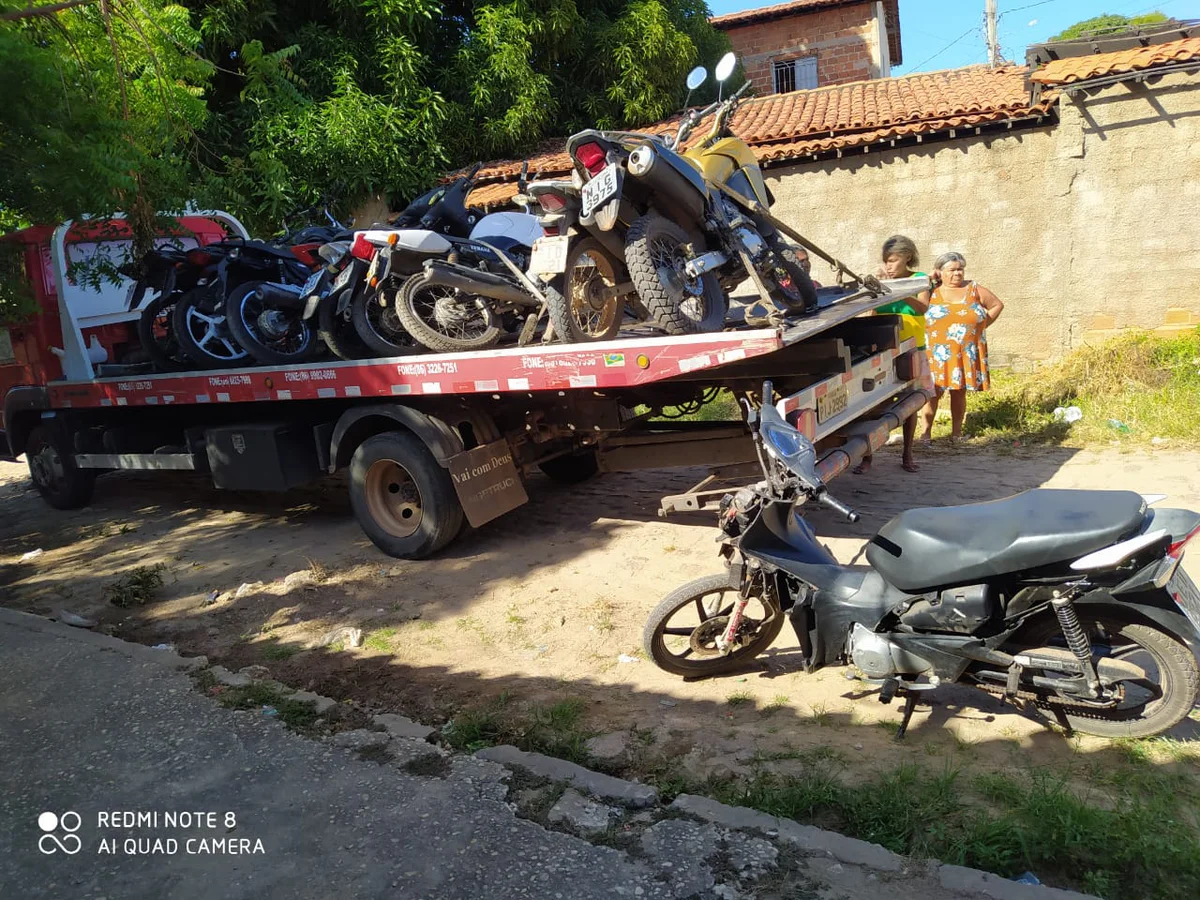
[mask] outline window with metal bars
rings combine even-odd
[[[814,56],[784,61],[778,61],[774,63],[773,67],[774,93],[785,93],[797,90],[805,90],[817,88],[817,58]]]

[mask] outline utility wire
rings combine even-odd
[[[914,66],[910,72],[915,72],[920,69],[928,63],[937,58],[971,34],[979,30],[979,26],[973,26],[927,59]]]

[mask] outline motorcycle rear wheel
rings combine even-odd
[[[351,320],[356,333],[367,349],[364,358],[388,358],[409,355],[419,349],[415,340],[404,328],[396,312],[398,292],[389,283],[378,290],[359,289],[351,301]],[[380,303],[381,298],[387,300],[385,304]]]
[[[574,242],[568,252],[565,273],[553,280],[556,291],[548,293],[549,317],[557,337],[562,343],[584,343],[615,338],[622,324],[625,303],[622,298],[616,296],[604,297],[604,292],[617,284],[620,267],[600,242],[591,237]]]
[[[287,312],[269,309],[254,296],[256,290],[266,282],[252,281],[233,287],[226,300],[226,319],[232,336],[257,362],[268,365],[283,365],[307,362],[315,357],[320,347],[315,331],[300,316],[299,311]],[[286,319],[286,330],[275,336],[265,330],[264,320],[273,313],[280,322]]]
[[[683,270],[685,259],[684,246],[692,240],[680,226],[651,210],[633,223],[626,236],[626,263],[633,284],[653,323],[670,335],[682,335],[720,331],[724,325],[729,302],[715,273],[709,272],[696,279],[688,279]]]
[[[1194,706],[1200,689],[1200,667],[1188,647],[1156,626],[1125,621],[1110,615],[1079,609],[1080,620],[1091,641],[1094,659],[1110,658],[1131,661],[1145,669],[1151,663],[1158,673],[1148,672],[1151,681],[1156,681],[1160,694],[1156,697],[1142,685],[1129,685],[1126,690],[1132,692],[1116,708],[1087,710],[1058,703],[1049,695],[1036,708],[1040,715],[1056,721],[1060,711],[1073,731],[1109,738],[1144,738],[1164,733],[1184,719]],[[1047,617],[1031,624],[1003,649],[1008,653],[1043,646],[1066,648],[1066,643],[1056,619]]]
[[[484,298],[465,295],[446,285],[428,284],[426,274],[422,272],[408,278],[395,298],[396,314],[407,332],[419,343],[436,352],[461,352],[485,349],[495,345],[501,337],[502,329],[491,302]]]
[[[183,371],[191,367],[190,361],[181,348],[174,334],[173,315],[179,294],[159,297],[142,309],[138,322],[137,329],[140,344],[158,372],[174,372]]]
[[[643,631],[643,650],[658,667],[669,673],[689,678],[708,677],[741,670],[774,642],[784,624],[784,612],[772,598],[753,597],[745,610],[737,649],[722,655],[715,645],[715,639],[724,629],[728,615],[740,593],[727,572],[701,578],[682,585],[666,596],[650,614]],[[692,618],[701,620],[694,625],[682,620]],[[691,615],[682,615],[690,607],[694,607]]]
[[[350,305],[339,313],[338,308],[342,292],[322,298],[318,310],[318,335],[330,352],[339,359],[347,361],[361,359],[369,356],[369,351],[355,328]],[[343,291],[351,289],[344,287]]]
[[[792,248],[777,231],[767,242],[773,256],[772,271],[767,273],[776,286],[772,292],[774,299],[795,312],[815,312],[818,304],[817,292],[810,276],[803,268]]]

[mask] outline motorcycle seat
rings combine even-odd
[[[1146,517],[1146,502],[1140,494],[1123,491],[1085,491],[1038,489],[1000,500],[959,506],[914,509],[903,512],[885,524],[867,547],[866,559],[887,582],[913,595],[948,586],[978,583],[1003,575],[1072,561],[1136,533]]]

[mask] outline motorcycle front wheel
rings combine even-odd
[[[582,343],[615,338],[621,326],[624,312],[624,301],[612,291],[618,282],[619,264],[596,239],[586,238],[573,243],[568,252],[565,273],[554,280],[555,292],[547,292],[550,318],[556,336],[563,343]]]
[[[682,585],[664,598],[649,616],[643,632],[643,651],[660,668],[672,674],[690,678],[708,677],[741,670],[774,642],[784,623],[784,613],[773,598],[752,597],[746,607],[733,649],[724,654],[717,648],[716,640],[724,631],[739,594],[739,589],[728,572],[701,578]]]
[[[232,337],[258,362],[269,365],[282,365],[306,362],[315,357],[319,347],[316,332],[301,318],[300,311],[286,311],[269,307],[254,294],[265,282],[251,281],[234,287],[226,299],[226,317]]]
[[[684,269],[687,258],[685,248],[691,240],[686,232],[677,224],[652,211],[641,217],[631,226],[626,237],[626,263],[633,284],[653,323],[671,336],[721,331],[728,309],[728,298],[722,290],[717,275],[711,271],[698,278],[689,277]]]
[[[501,338],[502,328],[490,301],[485,298],[468,295],[448,286],[428,283],[425,273],[419,273],[407,279],[395,299],[396,313],[405,329],[422,345],[437,352],[459,352],[479,350],[494,346]]]
[[[182,351],[196,367],[203,369],[214,369],[231,367],[248,363],[250,358],[246,350],[233,338],[227,323],[223,302],[218,305],[220,310],[208,311],[211,304],[205,294],[212,286],[195,289],[184,294],[179,298],[172,315],[173,333]]]
[[[1153,625],[1124,621],[1112,615],[1085,610],[1079,609],[1081,624],[1090,641],[1093,658],[1097,663],[1106,658],[1132,663],[1147,672],[1146,681],[1121,681],[1122,696],[1114,707],[1089,709],[1057,702],[1055,696],[1047,692],[1036,706],[1037,712],[1055,722],[1061,714],[1073,731],[1110,738],[1144,738],[1164,733],[1184,719],[1195,705],[1200,687],[1200,668],[1188,647],[1168,633]],[[1056,619],[1047,616],[1031,623],[1002,649],[1010,653],[1029,651],[1039,647],[1051,647],[1066,651],[1067,644]]]

